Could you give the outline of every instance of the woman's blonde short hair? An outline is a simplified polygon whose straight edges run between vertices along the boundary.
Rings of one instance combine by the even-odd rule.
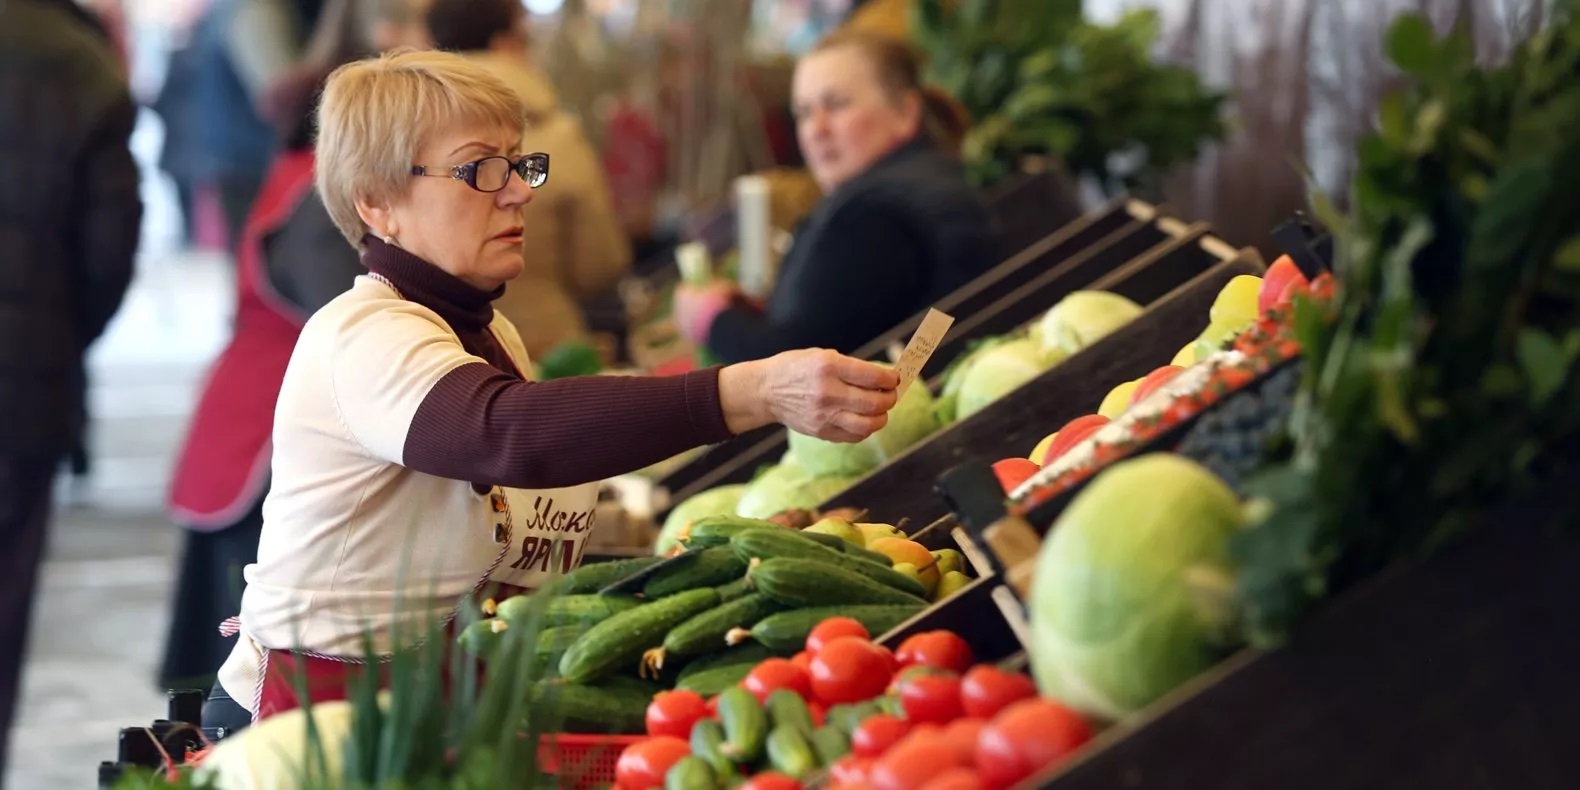
[[[317,112],[316,186],[335,225],[356,248],[369,230],[355,209],[359,197],[377,205],[397,201],[409,187],[414,158],[430,134],[455,124],[491,125],[511,131],[518,138],[524,130],[525,110],[518,95],[490,72],[458,55],[435,51],[400,51],[343,65],[329,75]]]

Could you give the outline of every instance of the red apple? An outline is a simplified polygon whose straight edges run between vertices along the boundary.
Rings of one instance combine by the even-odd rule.
[[[1041,467],[1028,459],[1015,457],[1003,459],[993,464],[992,468],[1006,494],[1010,493],[1035,474],[1040,471]]]
[[[1302,290],[1308,285],[1307,279],[1287,254],[1279,257],[1266,271],[1258,296],[1258,310],[1265,313],[1268,309],[1286,301],[1289,295]],[[1293,287],[1297,282],[1299,287]]]
[[[1138,403],[1154,391],[1161,387],[1185,369],[1181,366],[1171,365],[1166,365],[1155,370],[1142,379],[1136,388],[1132,396],[1131,405]]]
[[[1049,465],[1071,448],[1078,444],[1098,430],[1109,423],[1109,419],[1101,415],[1093,414],[1075,418],[1059,429],[1057,437],[1050,446],[1043,460],[1043,466]]]

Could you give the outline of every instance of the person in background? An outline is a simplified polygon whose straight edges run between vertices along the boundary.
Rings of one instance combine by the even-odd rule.
[[[83,361],[87,350],[118,310],[133,273],[142,209],[137,168],[128,146],[137,112],[113,50],[74,0],[7,0],[0,4],[0,141],[0,282],[0,454],[0,775],[4,775],[6,741],[15,712],[36,578],[44,549],[55,469],[81,433],[84,400]]]
[[[407,0],[329,0],[311,39],[309,59],[290,69],[265,91],[259,106],[278,132],[281,145],[237,243],[236,316],[230,340],[209,371],[177,459],[167,502],[169,515],[186,533],[159,682],[162,688],[210,688],[232,644],[214,626],[237,609],[243,587],[241,569],[255,561],[262,524],[261,507],[269,488],[270,435],[280,387],[291,352],[308,317],[347,289],[365,270],[356,249],[346,244],[314,186],[313,111],[324,81],[332,68],[365,55],[402,46],[422,46],[427,39],[418,7]]]
[[[555,91],[545,74],[532,62],[526,13],[520,0],[433,0],[426,17],[435,48],[460,53],[492,72],[514,90],[522,100],[527,116],[524,147],[549,154],[553,165],[554,186],[536,197],[524,227],[525,268],[522,276],[510,283],[496,306],[517,328],[529,355],[539,360],[560,343],[586,339],[589,334],[577,301],[610,293],[630,268],[633,248],[616,214],[599,158],[577,119],[561,109]]]
[[[675,292],[674,319],[680,332],[724,361],[757,359],[791,348],[816,346],[851,352],[997,264],[1001,258],[993,219],[969,181],[956,153],[969,122],[959,104],[938,89],[921,85],[918,57],[904,41],[863,32],[847,31],[831,35],[797,63],[792,92],[798,139],[807,165],[825,195],[800,227],[779,268],[777,284],[762,310],[742,297],[732,284],[682,285]]]

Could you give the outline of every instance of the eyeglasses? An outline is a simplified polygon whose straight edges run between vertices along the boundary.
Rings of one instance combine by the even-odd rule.
[[[538,188],[546,183],[549,171],[549,155],[545,153],[530,153],[514,161],[502,156],[493,156],[451,167],[448,172],[428,172],[430,168],[423,166],[413,166],[410,173],[414,176],[447,177],[462,181],[476,191],[487,193],[498,192],[506,187],[511,172],[515,172],[529,187]]]

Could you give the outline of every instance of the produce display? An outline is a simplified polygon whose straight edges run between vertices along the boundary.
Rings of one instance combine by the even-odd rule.
[[[645,712],[647,738],[627,747],[617,760],[616,790],[743,788],[872,788],[876,790],[1002,790],[1070,756],[1092,737],[1093,729],[1079,714],[1056,702],[1039,697],[1031,677],[975,661],[970,646],[956,634],[941,629],[910,636],[893,651],[873,642],[867,625],[847,616],[824,617],[797,642],[794,659],[769,658],[748,666],[736,681],[709,694],[685,689],[657,694]]]
[[[719,515],[694,521],[682,541],[683,552],[669,558],[647,557],[583,566],[538,593],[483,604],[485,618],[468,625],[456,639],[470,653],[491,661],[515,629],[531,635],[535,679],[528,693],[535,709],[551,713],[567,732],[618,734],[640,732],[648,703],[655,693],[672,688],[711,696],[738,683],[764,658],[794,656],[819,622],[838,613],[881,635],[969,583],[964,556],[952,549],[932,551],[906,538],[893,525],[853,522],[834,515],[798,529],[770,521]]]
[[[833,443],[790,432],[788,451],[778,462],[761,470],[748,484],[722,486],[696,494],[675,506],[666,518],[655,552],[662,555],[675,551],[689,524],[705,517],[732,515],[768,520],[790,511],[810,511],[944,426],[972,415],[1140,315],[1143,309],[1121,295],[1099,291],[1076,291],[1066,296],[1034,322],[1016,332],[982,340],[945,370],[937,398],[924,386],[912,386],[889,414],[887,426],[858,444]]]

